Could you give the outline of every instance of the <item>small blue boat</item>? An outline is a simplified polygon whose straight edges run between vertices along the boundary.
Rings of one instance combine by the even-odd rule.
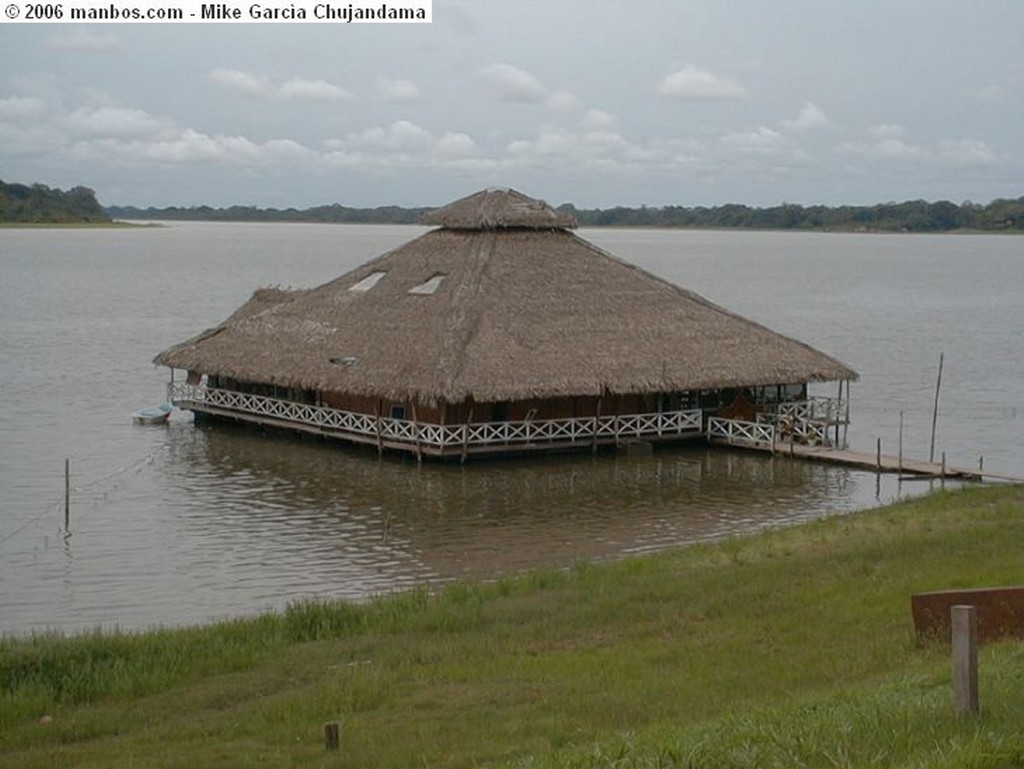
[[[158,425],[166,423],[173,408],[170,403],[164,403],[154,408],[146,408],[133,412],[132,416],[134,424],[145,425]]]

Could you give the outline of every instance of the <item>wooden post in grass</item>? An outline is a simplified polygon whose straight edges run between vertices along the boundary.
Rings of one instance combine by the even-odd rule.
[[[324,724],[324,730],[325,748],[329,751],[335,751],[339,750],[340,738],[340,723],[336,721],[334,722],[328,722]]]
[[[953,693],[955,713],[959,716],[979,713],[977,654],[977,620],[975,607],[967,605],[953,605],[951,610],[952,653],[953,673]]]

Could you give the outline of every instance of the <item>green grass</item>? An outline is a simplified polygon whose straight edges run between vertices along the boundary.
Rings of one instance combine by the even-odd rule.
[[[617,563],[536,572],[490,584],[462,583],[435,594],[419,589],[366,604],[300,603],[279,614],[206,627],[138,633],[0,640],[0,766],[159,766],[556,767],[838,766],[991,767],[1024,766],[1019,714],[1024,712],[1024,653],[1016,643],[990,647],[982,653],[982,716],[959,720],[952,715],[948,648],[917,644],[911,629],[909,595],[931,589],[1020,583],[1024,540],[1024,488],[989,487],[944,493],[858,514]],[[334,719],[342,722],[342,751],[325,753],[321,725]]]

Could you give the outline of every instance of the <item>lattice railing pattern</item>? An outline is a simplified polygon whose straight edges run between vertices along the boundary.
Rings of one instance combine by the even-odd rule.
[[[708,421],[707,433],[709,438],[725,440],[729,443],[772,444],[775,436],[775,426],[765,422],[751,422],[739,420],[711,417]]]
[[[818,421],[829,423],[843,422],[848,418],[847,401],[823,396],[811,396],[803,400],[782,403],[777,406],[776,412],[780,416],[790,416],[796,419]]]
[[[204,405],[239,413],[243,418],[247,414],[318,428],[326,432],[348,433],[372,439],[394,440],[439,449],[454,447],[509,446],[535,443],[580,442],[597,439],[621,439],[698,434],[702,431],[702,413],[699,409],[650,413],[560,419],[474,423],[459,425],[426,424],[347,411],[318,405],[304,404],[269,397],[195,385],[172,383],[168,387],[168,399],[176,405],[186,408],[195,405]]]

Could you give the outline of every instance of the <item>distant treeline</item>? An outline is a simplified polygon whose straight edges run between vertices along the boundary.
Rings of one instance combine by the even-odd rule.
[[[633,226],[668,227],[913,232],[945,232],[961,230],[1024,232],[1024,197],[1016,199],[997,199],[986,205],[969,202],[957,204],[948,201],[930,202],[921,200],[865,206],[805,206],[790,204],[761,208],[732,204],[710,207],[686,207],[678,206],[596,209],[578,209],[571,204],[562,205],[559,209],[572,213],[582,227]],[[430,208],[405,208],[394,206],[371,208],[351,208],[335,204],[305,209],[282,209],[239,206],[212,208],[208,206],[159,208],[107,207],[106,212],[115,219],[152,219],[350,223],[417,223]]]
[[[97,201],[93,190],[80,186],[64,191],[39,184],[27,185],[0,181],[0,223],[40,223],[49,224],[110,222],[111,218]]]
[[[335,223],[416,224],[430,208],[403,208],[395,206],[372,208],[352,208],[333,204],[305,209],[294,209],[261,208],[246,206],[234,206],[223,208],[213,208],[209,206],[156,208],[152,207],[143,209],[132,206],[107,206],[106,211],[112,218],[127,220],[185,220],[255,222],[265,221],[282,222]]]
[[[561,207],[575,215],[581,226],[632,226],[866,231],[945,232],[959,230],[1003,231],[1024,231],[1024,196],[1015,200],[1002,199],[983,205],[966,202],[959,205],[948,201],[930,202],[921,200],[865,206],[806,206],[787,204],[765,208],[757,208],[738,204],[689,208],[679,206],[577,210],[570,206]]]

